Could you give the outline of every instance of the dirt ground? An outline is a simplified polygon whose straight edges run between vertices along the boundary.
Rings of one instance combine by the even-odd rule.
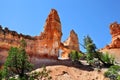
[[[106,70],[105,68],[101,69],[101,70],[99,73],[97,69],[95,70],[94,70],[87,65],[81,65],[77,66],[73,65],[73,66],[59,65],[54,65],[52,66],[47,66],[46,69],[51,71],[50,75],[52,76],[52,80],[109,80],[109,79],[104,77],[104,75],[103,75]],[[42,70],[42,68],[39,68],[34,71],[38,71],[38,72]]]
[[[32,58],[32,61],[36,66],[37,69],[33,70],[38,72],[42,70],[42,68],[39,68],[44,64],[45,64],[48,71],[49,70],[51,71],[50,75],[52,78],[52,80],[110,80],[106,78],[105,79],[104,75],[103,75],[106,70],[105,68],[101,69],[101,70],[99,73],[97,70],[93,70],[93,68],[92,68],[88,65],[87,65],[85,61],[80,61],[83,63],[79,65],[76,65],[71,62],[72,61],[66,60],[62,61],[58,60],[44,59],[35,59],[33,60]]]

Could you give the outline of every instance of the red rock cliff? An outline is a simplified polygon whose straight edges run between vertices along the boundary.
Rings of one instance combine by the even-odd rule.
[[[20,40],[22,39],[25,39],[26,43],[27,41],[27,45],[26,49],[27,53],[31,56],[35,56],[44,58],[45,56],[45,58],[49,57],[56,58],[58,57],[59,50],[59,46],[61,41],[62,34],[61,25],[60,19],[56,10],[54,9],[52,9],[46,20],[44,27],[44,31],[42,32],[41,33],[39,36],[32,37],[28,35],[19,34],[15,31],[12,31],[7,28],[5,28],[3,29],[1,25],[0,28],[0,54],[2,57],[2,53],[3,49],[6,50],[6,55],[7,53],[7,52],[11,46],[16,46],[17,48],[20,44]]]

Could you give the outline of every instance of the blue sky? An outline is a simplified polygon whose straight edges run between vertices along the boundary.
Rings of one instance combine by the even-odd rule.
[[[32,35],[32,36],[39,35],[42,30],[43,32],[43,27],[46,19],[51,9],[53,8],[57,10],[61,20],[62,26],[62,33],[63,31],[62,41],[66,40],[69,35],[70,30],[73,29],[74,29],[76,33],[77,33],[79,38],[79,42],[83,44],[83,40],[84,36],[89,35],[90,35],[93,40],[99,49],[103,47],[111,42],[111,36],[109,32],[109,27],[110,23],[117,21],[119,24],[120,22],[120,0],[0,0],[0,25],[4,26],[2,27],[7,27],[11,30],[14,30],[20,33]],[[83,49],[82,46],[81,49]]]

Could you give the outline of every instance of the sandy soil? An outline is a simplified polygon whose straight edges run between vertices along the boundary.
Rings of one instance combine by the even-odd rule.
[[[49,69],[51,71],[50,75],[52,76],[52,80],[110,80],[106,78],[103,76],[103,75],[106,70],[107,69],[101,69],[101,70],[99,73],[97,70],[93,70],[87,66],[82,65],[84,66],[81,65],[80,67],[76,67],[61,65],[55,65],[53,66],[48,66],[46,67],[48,71]],[[41,68],[34,70],[37,71],[38,71],[38,72],[42,70]]]

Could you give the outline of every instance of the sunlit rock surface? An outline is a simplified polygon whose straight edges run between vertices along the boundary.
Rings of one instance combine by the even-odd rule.
[[[116,23],[118,22],[113,22],[115,23],[110,24],[110,33],[112,37],[111,43],[106,46],[102,49],[99,51],[105,52],[106,54],[106,52],[111,54],[115,57],[116,61],[116,62],[120,63],[120,24]]]
[[[64,58],[68,57],[68,53],[72,50],[76,50],[79,51],[79,46],[77,34],[72,30],[70,33],[70,38],[69,36],[68,40],[63,43],[61,41],[62,35],[62,31],[61,22],[58,14],[56,10],[55,9],[51,9],[51,10],[46,20],[44,25],[44,29],[43,32],[40,33],[40,35],[36,36],[25,35],[21,33],[16,33],[18,32],[10,30],[6,27],[4,28],[3,29],[1,25],[0,28],[0,63],[4,63],[5,60],[8,54],[7,54],[9,49],[10,49],[11,46],[18,47],[20,46],[20,40],[24,39],[27,43],[26,51],[28,55],[29,53],[30,58],[34,59],[33,58],[33,57],[38,59],[45,58],[54,59],[58,59],[58,55],[61,53],[63,55],[65,55],[60,52],[61,48],[62,50],[62,52],[66,54],[67,54]]]
[[[62,54],[62,58],[64,58],[68,59],[70,57],[68,57],[71,51],[74,50],[80,52],[79,47],[79,40],[77,35],[74,30],[71,30],[70,34],[67,40],[62,43],[61,44]]]

